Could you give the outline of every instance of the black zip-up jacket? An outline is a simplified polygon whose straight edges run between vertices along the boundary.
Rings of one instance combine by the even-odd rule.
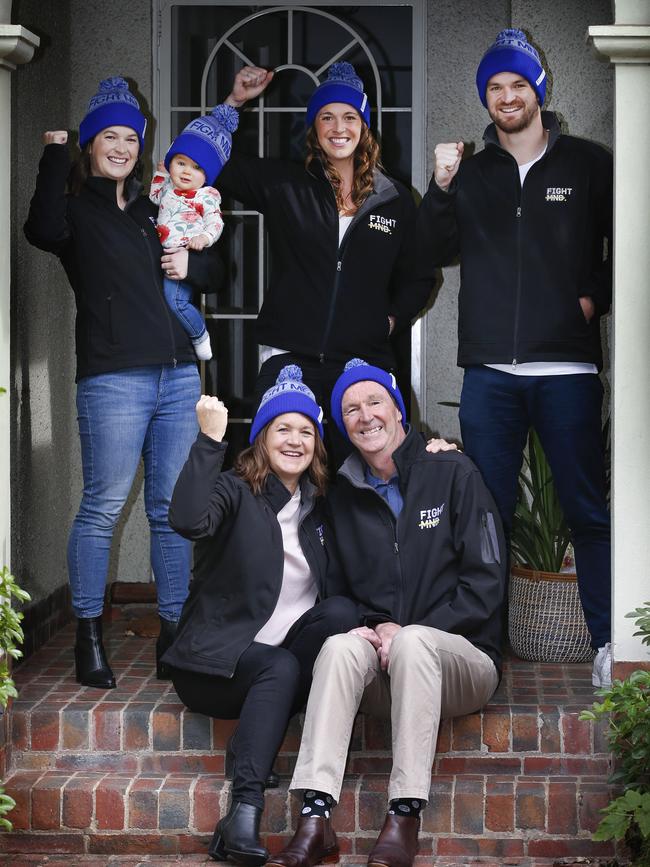
[[[493,123],[485,130],[485,149],[463,162],[447,193],[439,188],[433,179],[420,207],[418,231],[429,243],[432,267],[447,264],[460,254],[459,336],[458,365],[541,361],[565,361],[588,362],[603,367],[598,318],[610,309],[612,290],[611,258],[603,255],[604,241],[612,239],[612,197],[613,171],[611,154],[595,143],[561,134],[555,114],[542,112],[542,123],[549,132],[548,150],[529,170],[522,189],[516,160],[500,146]],[[592,296],[597,315],[587,324],[578,301],[580,296]]]
[[[239,658],[274,611],[281,589],[284,566],[283,538],[277,515],[290,499],[290,493],[274,474],[270,474],[261,495],[254,495],[248,484],[233,471],[221,472],[226,445],[199,433],[176,483],[169,511],[169,524],[181,535],[196,542],[194,576],[179,622],[176,639],[164,658],[165,663],[180,669],[232,678]],[[329,550],[321,501],[315,498],[313,485],[304,475],[301,481],[301,512],[299,522],[299,542],[318,586],[320,599],[345,591],[337,565]]]
[[[379,171],[375,174],[374,189],[354,217],[339,248],[339,218],[334,193],[319,161],[314,161],[308,170],[294,162],[249,157],[234,153],[219,176],[219,191],[264,214],[272,252],[272,268],[262,310],[257,321],[257,338],[260,343],[312,357],[344,362],[356,355],[385,368],[395,366],[388,339],[388,314],[395,316],[397,329],[406,328],[426,303],[433,285],[430,275],[415,280],[416,247],[415,226],[416,208],[410,191]]]
[[[101,177],[89,177],[78,196],[64,194],[70,168],[67,145],[50,144],[45,147],[40,163],[36,186],[24,230],[28,241],[39,249],[56,254],[62,262],[76,299],[76,329],[77,381],[86,376],[140,366],[194,362],[196,358],[188,336],[168,307],[164,297],[160,260],[163,252],[155,227],[158,208],[141,194],[141,184],[131,183],[126,210],[122,211],[116,202],[116,181]],[[223,272],[220,255],[213,248],[198,253],[190,252],[187,281],[199,291],[206,291],[217,284]]]
[[[462,636],[491,657],[500,672],[501,664],[502,607],[505,584],[505,543],[496,507],[474,463],[460,452],[428,453],[420,434],[411,429],[393,456],[404,504],[398,519],[384,498],[365,481],[365,465],[357,451],[346,460],[338,472],[338,482],[327,497],[340,560],[352,594],[359,605],[362,622],[371,626],[388,621],[401,625],[422,624]]]

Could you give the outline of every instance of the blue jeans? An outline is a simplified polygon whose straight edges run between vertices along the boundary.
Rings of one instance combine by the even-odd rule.
[[[190,285],[181,281],[163,277],[163,285],[165,298],[171,311],[179,321],[191,340],[199,339],[206,331],[205,322],[200,312],[191,302],[194,294]]]
[[[509,539],[517,495],[517,481],[529,427],[534,427],[539,436],[552,472],[562,507],[572,535],[580,597],[594,648],[600,647],[610,640],[611,590],[610,517],[606,502],[603,443],[601,427],[602,386],[596,374],[545,376],[518,376],[481,366],[471,366],[465,370],[459,415],[464,448],[478,467],[496,503]]]
[[[141,456],[144,461],[144,492],[145,508],[150,527],[150,557],[157,588],[160,615],[169,620],[177,620],[187,594],[190,569],[191,543],[173,532],[168,523],[168,509],[174,485],[197,433],[195,405],[200,395],[200,380],[195,364],[182,364],[175,368],[168,365],[136,368],[82,378],[77,385],[77,405],[84,487],[80,508],[72,526],[68,544],[68,565],[74,614],[78,617],[95,617],[101,615],[114,527],[131,489]]]

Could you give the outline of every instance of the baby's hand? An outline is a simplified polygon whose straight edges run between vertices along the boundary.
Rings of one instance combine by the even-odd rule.
[[[188,241],[187,245],[188,249],[195,251],[200,251],[210,244],[210,238],[205,234],[200,234],[200,235],[193,237]]]
[[[163,159],[159,160],[157,164],[156,171],[158,173],[166,173],[166,169],[165,164]]]

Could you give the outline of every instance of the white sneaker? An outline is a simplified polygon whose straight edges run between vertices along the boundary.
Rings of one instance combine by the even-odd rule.
[[[612,683],[612,656],[611,643],[607,642],[603,647],[599,648],[593,664],[592,681],[592,686],[603,688],[609,688]]]

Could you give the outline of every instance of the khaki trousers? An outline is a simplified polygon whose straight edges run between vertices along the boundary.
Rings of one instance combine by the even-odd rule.
[[[387,799],[412,797],[428,801],[440,718],[469,714],[481,708],[493,694],[498,683],[498,674],[492,660],[463,637],[425,626],[412,625],[401,628],[392,641],[387,672],[381,671],[376,651],[368,641],[356,634],[339,634],[327,639],[315,663],[300,750],[290,788],[294,790],[316,790],[328,793],[339,800],[353,722],[358,711],[391,719],[393,763]]]

